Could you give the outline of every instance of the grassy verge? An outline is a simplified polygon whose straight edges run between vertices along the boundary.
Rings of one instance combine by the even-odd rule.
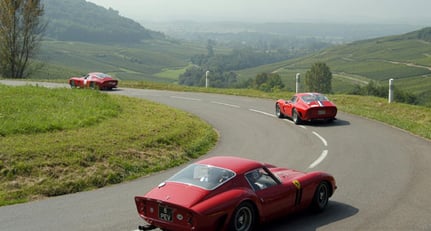
[[[335,95],[331,97],[341,111],[380,121],[407,131],[411,133],[422,137],[431,140],[431,108],[400,103],[393,103],[389,104],[387,100],[382,98],[362,96],[344,95]]]
[[[180,164],[207,152],[216,142],[217,134],[209,125],[193,115],[148,101],[120,96],[110,96],[95,91],[62,89],[48,89],[37,87],[8,87],[0,85],[0,98],[10,97],[7,106],[1,108],[0,165],[0,205],[5,205],[24,202],[36,199],[93,189],[135,178]],[[12,125],[14,121],[24,121],[17,125]],[[34,117],[32,122],[25,121]],[[81,103],[85,99],[88,103]],[[169,110],[169,114],[164,113]]]
[[[52,89],[49,91],[42,87],[36,87],[26,86],[17,88],[0,85],[1,102],[0,107],[0,136],[5,136],[13,134],[26,134],[46,132],[61,130],[93,125],[105,119],[117,116],[121,111],[120,105],[115,102],[106,94],[99,94],[95,91],[70,91],[64,95],[64,89]]]

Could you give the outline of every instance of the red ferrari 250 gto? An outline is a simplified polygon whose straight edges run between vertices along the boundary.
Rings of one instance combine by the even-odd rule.
[[[92,72],[80,77],[71,77],[69,80],[69,85],[73,88],[82,88],[103,89],[112,90],[112,89],[117,87],[119,81],[115,79],[109,75],[104,73],[98,72]]]
[[[198,161],[186,167],[170,178],[163,182],[143,196],[135,196],[135,202],[139,216],[145,220],[147,224],[138,228],[142,230],[148,230],[156,228],[179,231],[186,230],[218,230],[250,231],[254,229],[256,225],[296,212],[309,208],[318,212],[323,211],[336,188],[335,179],[330,175],[323,172],[314,172],[306,173],[238,157],[220,156]]]
[[[326,121],[331,122],[335,119],[337,113],[337,109],[336,105],[332,102],[325,96],[319,93],[296,93],[290,100],[286,100],[282,99],[277,100],[275,107],[275,112],[277,117],[282,118],[286,116],[291,118],[295,124],[299,124],[303,121],[322,120]]]

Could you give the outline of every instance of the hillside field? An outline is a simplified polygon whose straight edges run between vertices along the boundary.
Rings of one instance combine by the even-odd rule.
[[[303,77],[315,62],[325,62],[330,68],[333,74],[333,89],[334,93],[348,93],[356,84],[365,85],[371,80],[376,81],[383,85],[387,85],[390,78],[392,78],[396,87],[410,93],[420,96],[421,103],[425,104],[431,100],[431,43],[420,39],[406,39],[402,37],[394,36],[390,37],[361,41],[343,45],[335,46],[312,55],[295,59],[239,71],[241,78],[247,78],[262,72],[275,72],[281,75],[289,90],[295,90],[295,77],[298,72]]]

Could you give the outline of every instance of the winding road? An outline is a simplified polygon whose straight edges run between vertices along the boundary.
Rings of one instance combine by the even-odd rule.
[[[332,124],[320,123],[297,126],[287,119],[279,119],[274,116],[274,101],[263,99],[213,94],[131,89],[119,89],[109,94],[119,94],[151,100],[190,112],[200,117],[212,125],[220,134],[220,139],[216,147],[204,157],[216,155],[236,155],[267,162],[304,171],[322,170],[332,174],[336,177],[338,188],[324,213],[316,214],[305,213],[282,219],[266,225],[263,230],[423,230],[431,230],[431,180],[429,176],[431,171],[431,142],[387,125],[340,112]],[[179,170],[182,166],[133,181],[92,191],[63,196],[22,204],[0,207],[0,231],[42,230],[83,231],[103,230],[114,231],[133,231],[142,223],[137,214],[133,199],[135,195],[143,194]],[[13,84],[22,84],[19,82],[1,80],[0,83]]]

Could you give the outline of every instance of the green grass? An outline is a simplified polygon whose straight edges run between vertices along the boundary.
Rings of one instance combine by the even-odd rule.
[[[180,68],[172,69],[164,69],[160,72],[154,75],[157,77],[161,79],[165,79],[170,81],[170,82],[174,83],[178,82],[178,77],[185,72],[188,67],[192,65],[188,65],[188,66]]]
[[[31,122],[0,128],[3,134],[0,138],[0,206],[93,189],[130,180],[157,171],[175,166],[204,154],[213,147],[217,139],[217,134],[209,125],[193,115],[158,104],[139,99],[108,95],[95,91],[63,89],[48,89],[40,87],[8,87],[0,85],[0,98],[11,97],[6,110],[1,110],[3,124],[9,124],[18,117],[23,121],[36,116]],[[88,102],[82,104],[83,99]]]
[[[431,140],[431,108],[400,103],[393,103],[389,104],[386,99],[373,97],[346,95],[334,95],[330,98],[336,103],[339,110],[353,114],[383,122],[385,123],[404,130],[427,139]]]
[[[51,89],[48,93],[44,87],[37,87],[27,86],[18,88],[0,85],[1,98],[0,111],[0,136],[5,136],[13,134],[24,134],[39,133],[64,130],[86,126],[90,126],[98,123],[108,118],[114,117],[121,113],[121,108],[119,104],[113,101],[110,97],[105,94],[101,94],[95,91],[83,90],[85,91],[71,91],[67,94],[63,94],[64,89]]]

